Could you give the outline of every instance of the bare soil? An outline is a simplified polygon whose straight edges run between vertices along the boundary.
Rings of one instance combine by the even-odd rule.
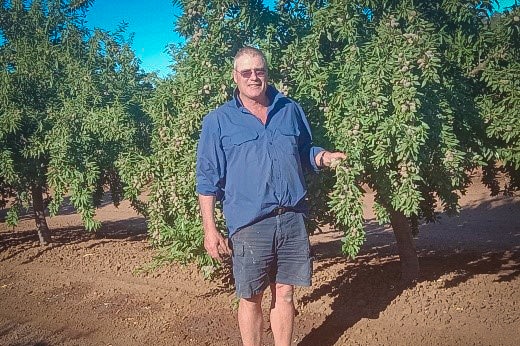
[[[312,288],[297,288],[296,299],[298,312],[293,344],[310,346],[349,345],[518,345],[520,330],[520,196],[491,196],[482,185],[476,182],[462,199],[462,210],[459,217],[450,218],[443,216],[440,223],[423,225],[415,242],[420,255],[421,279],[412,287],[399,286],[399,266],[393,234],[389,228],[377,224],[371,211],[371,195],[366,198],[367,241],[360,255],[353,261],[340,256],[340,234],[331,231],[311,236],[315,257],[315,271]],[[117,208],[108,204],[99,209],[98,218],[104,221],[102,230],[95,235],[86,233],[81,226],[79,216],[69,207],[48,221],[53,231],[53,247],[40,247],[32,220],[26,215],[16,229],[8,228],[3,219],[6,210],[0,211],[0,345],[240,345],[236,316],[236,304],[233,291],[222,282],[205,282],[194,266],[167,265],[150,272],[139,272],[153,260],[154,252],[147,241],[145,220],[124,203]],[[265,345],[272,345],[272,337],[266,316]],[[269,300],[265,299],[266,313]]]

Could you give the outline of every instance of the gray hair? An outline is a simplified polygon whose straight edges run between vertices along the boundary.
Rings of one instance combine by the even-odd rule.
[[[267,62],[266,58],[264,54],[260,49],[249,46],[245,46],[241,48],[240,48],[236,54],[234,58],[233,64],[233,68],[236,69],[237,61],[241,56],[247,55],[253,57],[257,56],[260,57],[263,63],[267,70]]]

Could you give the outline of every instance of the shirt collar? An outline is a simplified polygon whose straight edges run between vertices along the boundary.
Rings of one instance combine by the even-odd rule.
[[[266,90],[266,94],[268,98],[269,102],[269,108],[273,108],[271,107],[277,102],[279,98],[283,97],[283,96],[274,86],[270,85],[268,85]],[[233,98],[235,106],[239,109],[243,108],[243,105],[239,97],[239,91],[236,87],[233,93]]]

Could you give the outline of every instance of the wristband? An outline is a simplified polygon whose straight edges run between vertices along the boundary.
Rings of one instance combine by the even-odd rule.
[[[320,153],[321,155],[319,159],[319,168],[323,168],[324,166],[323,158],[326,152],[325,150]]]

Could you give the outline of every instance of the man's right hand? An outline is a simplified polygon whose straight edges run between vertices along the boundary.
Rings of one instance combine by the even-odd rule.
[[[228,256],[231,255],[231,249],[229,248],[227,239],[222,236],[216,229],[210,231],[206,231],[204,237],[204,246],[208,254],[213,258],[219,261],[222,261],[222,256],[224,255]]]
[[[231,251],[228,245],[227,239],[223,237],[221,233],[217,229],[214,216],[215,200],[215,196],[207,196],[199,194],[199,201],[203,223],[204,233],[204,246],[208,254],[213,258],[219,261],[222,261],[222,255],[231,255]]]

